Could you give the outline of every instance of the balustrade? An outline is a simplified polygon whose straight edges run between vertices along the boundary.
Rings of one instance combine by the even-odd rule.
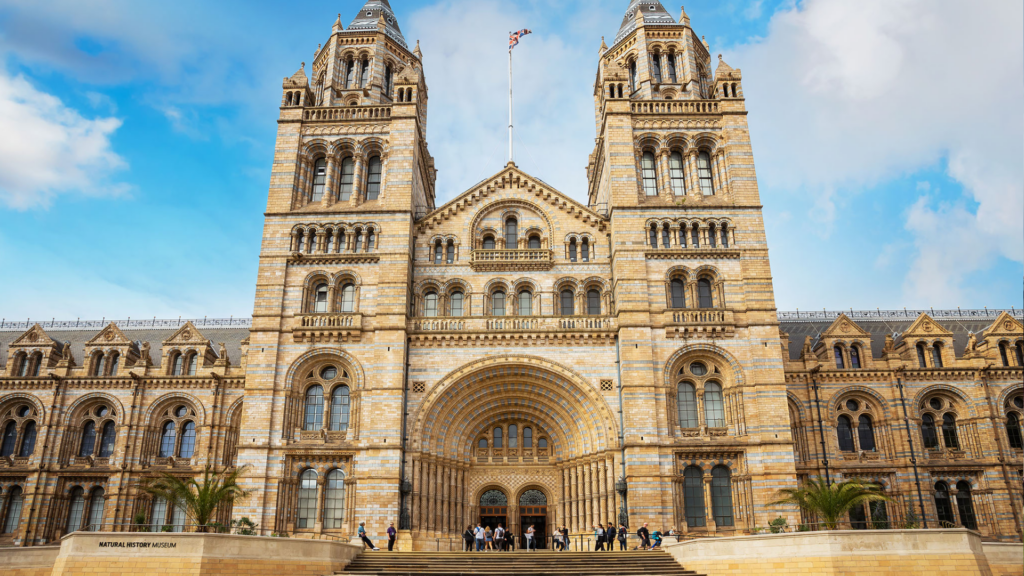
[[[556,332],[565,331],[612,331],[617,329],[617,319],[600,316],[543,316],[513,317],[477,317],[441,319],[416,319],[409,322],[409,330],[413,332],[485,332],[518,331]]]
[[[391,106],[344,106],[342,107],[322,107],[307,109],[303,111],[303,121],[309,121],[365,120],[388,119],[391,115]]]
[[[492,250],[476,249],[471,251],[470,263],[474,270],[518,269],[523,270],[543,270],[550,269],[553,265],[553,252],[548,249],[496,249]]]
[[[297,342],[342,342],[351,339],[359,339],[362,328],[362,315],[357,313],[323,313],[319,314],[302,314],[296,316],[293,331],[293,339]]]
[[[734,314],[731,310],[721,309],[683,309],[679,310],[667,310],[661,318],[666,330],[666,336],[681,336],[685,337],[698,335],[716,337],[731,336],[735,328]]]
[[[660,100],[656,101],[640,101],[631,103],[631,112],[635,114],[715,114],[720,113],[719,103],[716,101],[704,100]]]

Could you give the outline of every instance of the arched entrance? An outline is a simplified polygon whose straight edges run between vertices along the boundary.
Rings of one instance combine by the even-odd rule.
[[[507,495],[504,491],[497,489],[489,489],[481,495],[479,509],[480,518],[479,521],[482,527],[489,527],[493,530],[499,525],[506,527],[508,526],[508,499]]]
[[[540,549],[546,548],[548,529],[548,501],[546,496],[542,491],[535,489],[529,489],[520,494],[518,507],[519,519],[519,532],[521,545],[525,548],[527,541],[526,533],[529,527],[533,526],[535,530],[534,536],[535,540],[534,547]]]

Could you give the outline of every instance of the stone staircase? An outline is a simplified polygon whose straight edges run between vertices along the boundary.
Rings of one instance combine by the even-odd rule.
[[[341,576],[636,576],[701,576],[677,563],[671,555],[662,551],[584,552],[554,552],[550,551],[520,552],[374,552],[366,551],[359,555],[346,569],[335,574]]]

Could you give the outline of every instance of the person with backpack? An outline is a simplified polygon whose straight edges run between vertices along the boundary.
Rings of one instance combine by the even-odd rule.
[[[662,536],[660,531],[655,530],[651,536],[654,542],[650,549],[651,550],[660,549],[662,541]]]
[[[499,523],[494,531],[493,535],[494,543],[494,549],[498,551],[504,551],[505,531],[501,523]]]
[[[472,526],[468,526],[462,536],[464,541],[464,551],[472,551],[473,547],[474,537],[475,539],[473,528]]]
[[[641,549],[648,550],[650,546],[650,536],[649,531],[647,527],[647,523],[644,523],[637,531],[636,533],[639,539],[638,546],[633,550]]]
[[[620,551],[627,551],[627,546],[626,542],[627,540],[627,530],[624,524],[619,523],[618,532],[618,540],[620,548]]]
[[[476,545],[476,551],[479,552],[484,550],[485,540],[485,531],[479,522],[474,529],[474,534]]]

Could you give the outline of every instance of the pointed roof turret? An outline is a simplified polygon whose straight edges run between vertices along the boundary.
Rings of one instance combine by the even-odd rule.
[[[718,54],[719,63],[715,72],[715,77],[720,78],[732,72],[733,68],[724,62],[722,54]]]
[[[368,0],[355,17],[347,29],[350,33],[354,31],[362,32],[378,30],[378,20],[383,19],[385,24],[384,30],[385,34],[407,49],[407,44],[401,32],[396,18],[388,0]]]
[[[340,12],[332,28],[332,33],[340,32],[344,30],[344,28],[341,21],[341,17]]]
[[[658,0],[631,0],[626,12],[619,30],[615,37],[613,45],[620,41],[637,27],[638,18],[642,17],[643,25],[655,25],[676,24],[675,20]]]

